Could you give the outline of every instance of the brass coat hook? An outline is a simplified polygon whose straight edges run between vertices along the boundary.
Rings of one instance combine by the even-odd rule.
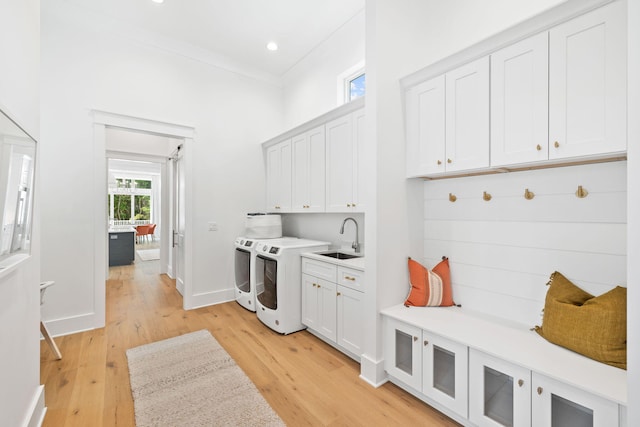
[[[483,193],[483,200],[486,201],[490,201],[492,198],[491,194],[490,194],[485,191]]]
[[[457,198],[454,194],[450,193],[449,194],[449,200],[450,202],[454,202],[458,199]]]
[[[527,188],[524,193],[524,198],[527,200],[532,200],[535,196],[536,195]]]
[[[587,197],[588,193],[589,192],[580,185],[575,193],[575,195],[579,198],[583,198]]]

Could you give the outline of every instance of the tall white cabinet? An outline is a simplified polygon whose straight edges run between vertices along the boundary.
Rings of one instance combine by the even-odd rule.
[[[292,191],[291,212],[324,212],[325,198],[325,126],[319,126],[292,138]]]
[[[573,156],[591,155],[610,152],[626,151],[626,55],[627,51],[625,6],[623,1],[618,1],[550,29],[549,72],[549,140],[551,144],[549,158],[562,159]]]
[[[266,182],[267,210],[271,212],[291,212],[291,207],[292,159],[291,140],[287,139],[267,148],[265,155],[266,157]]]

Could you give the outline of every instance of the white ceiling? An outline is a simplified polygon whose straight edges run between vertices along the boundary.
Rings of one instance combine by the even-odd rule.
[[[149,0],[65,0],[73,7],[118,22],[220,55],[239,64],[279,78],[317,46],[364,8],[364,0],[165,0],[163,4],[157,4]],[[271,40],[276,41],[280,47],[276,52],[267,51],[266,44]]]

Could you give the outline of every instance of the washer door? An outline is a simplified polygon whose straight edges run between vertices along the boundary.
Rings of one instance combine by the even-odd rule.
[[[251,254],[247,251],[236,247],[235,254],[235,283],[238,290],[248,293],[250,292],[250,262]]]
[[[277,261],[260,255],[256,256],[256,286],[257,294],[256,296],[259,302],[265,307],[273,310],[277,310]]]

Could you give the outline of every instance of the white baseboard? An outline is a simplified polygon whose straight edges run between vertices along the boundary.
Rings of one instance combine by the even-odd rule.
[[[44,385],[38,386],[27,415],[23,424],[24,427],[41,427],[43,423],[46,412],[44,397]]]
[[[79,315],[65,318],[49,320],[45,321],[48,329],[52,337],[62,336],[93,329],[100,328],[106,326],[102,323],[97,321],[95,313],[87,313]]]
[[[231,301],[235,301],[235,295],[234,288],[224,290],[197,294],[190,297],[185,297],[185,309],[187,310],[214,305]]]
[[[361,354],[361,369],[360,378],[374,387],[379,387],[388,381],[388,378],[384,369],[384,359],[378,360],[378,361],[371,359],[367,354]]]

